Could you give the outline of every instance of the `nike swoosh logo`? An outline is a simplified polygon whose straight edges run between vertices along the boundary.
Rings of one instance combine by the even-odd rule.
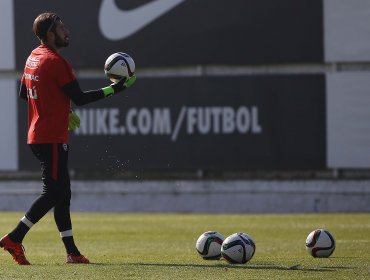
[[[186,0],[156,0],[131,10],[120,10],[116,5],[114,0],[103,0],[99,12],[99,26],[102,33],[108,40],[119,40],[124,39],[140,30]]]

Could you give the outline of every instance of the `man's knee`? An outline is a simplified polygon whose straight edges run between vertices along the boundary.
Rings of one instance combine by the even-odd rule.
[[[71,191],[70,184],[68,183],[63,183],[52,180],[44,180],[43,183],[44,183],[43,190],[43,195],[46,195],[51,197],[57,202],[62,200],[64,201],[68,200],[68,202],[71,198]]]

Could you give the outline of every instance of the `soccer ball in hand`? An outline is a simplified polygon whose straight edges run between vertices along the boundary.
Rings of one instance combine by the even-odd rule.
[[[217,260],[221,258],[221,247],[223,240],[224,242],[224,237],[219,233],[215,231],[208,231],[199,236],[199,237],[196,243],[196,249],[199,254],[203,259],[208,260]]]
[[[228,262],[232,264],[242,264],[246,263],[251,260],[255,252],[256,248],[255,244],[253,240],[250,236],[245,233],[234,233],[226,238],[223,243],[221,249],[221,253],[223,258]]]
[[[111,81],[115,83],[122,79],[123,78],[128,78],[134,75],[135,69],[135,63],[131,56],[126,53],[121,52],[117,52],[109,56],[106,61],[104,66],[104,70],[105,74]]]
[[[306,240],[306,249],[311,256],[319,258],[323,258],[328,257],[334,252],[336,245],[336,243],[334,237],[327,231],[323,229],[316,229],[309,234]]]

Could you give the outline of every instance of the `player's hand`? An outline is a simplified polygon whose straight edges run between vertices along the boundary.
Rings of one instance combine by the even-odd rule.
[[[114,93],[120,92],[127,88],[128,88],[134,84],[136,80],[136,75],[134,75],[129,78],[123,78],[119,81],[116,83],[111,84],[112,89],[113,87]]]
[[[76,113],[72,111],[70,111],[69,117],[68,130],[73,130],[80,127],[80,119]]]
[[[103,94],[107,97],[122,91],[131,86],[135,83],[136,79],[136,75],[134,75],[129,78],[123,78],[117,82],[116,83],[112,83],[110,86],[103,88],[102,87]]]
[[[131,87],[135,82],[136,80],[136,76],[134,73],[134,75],[127,79],[126,80],[124,83],[124,87],[127,88]]]

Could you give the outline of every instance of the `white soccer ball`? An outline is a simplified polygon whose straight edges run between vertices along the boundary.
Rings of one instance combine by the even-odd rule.
[[[326,230],[322,229],[316,229],[309,234],[306,240],[306,249],[311,256],[319,258],[323,258],[328,257],[334,252],[336,245],[335,239],[334,238],[331,233]]]
[[[246,263],[251,260],[256,250],[256,246],[252,238],[248,234],[244,233],[234,233],[226,238],[223,243],[221,249],[221,253],[223,258],[228,262],[232,264],[242,264]]]
[[[217,260],[221,258],[221,247],[223,240],[224,242],[224,237],[219,233],[215,231],[208,231],[199,236],[197,240],[196,245],[196,249],[199,254],[203,259],[208,260]]]
[[[115,83],[122,79],[123,78],[128,78],[134,75],[135,69],[135,63],[132,57],[126,53],[120,52],[116,52],[118,53],[114,53],[108,57],[105,63],[104,68],[105,75],[113,82]]]

